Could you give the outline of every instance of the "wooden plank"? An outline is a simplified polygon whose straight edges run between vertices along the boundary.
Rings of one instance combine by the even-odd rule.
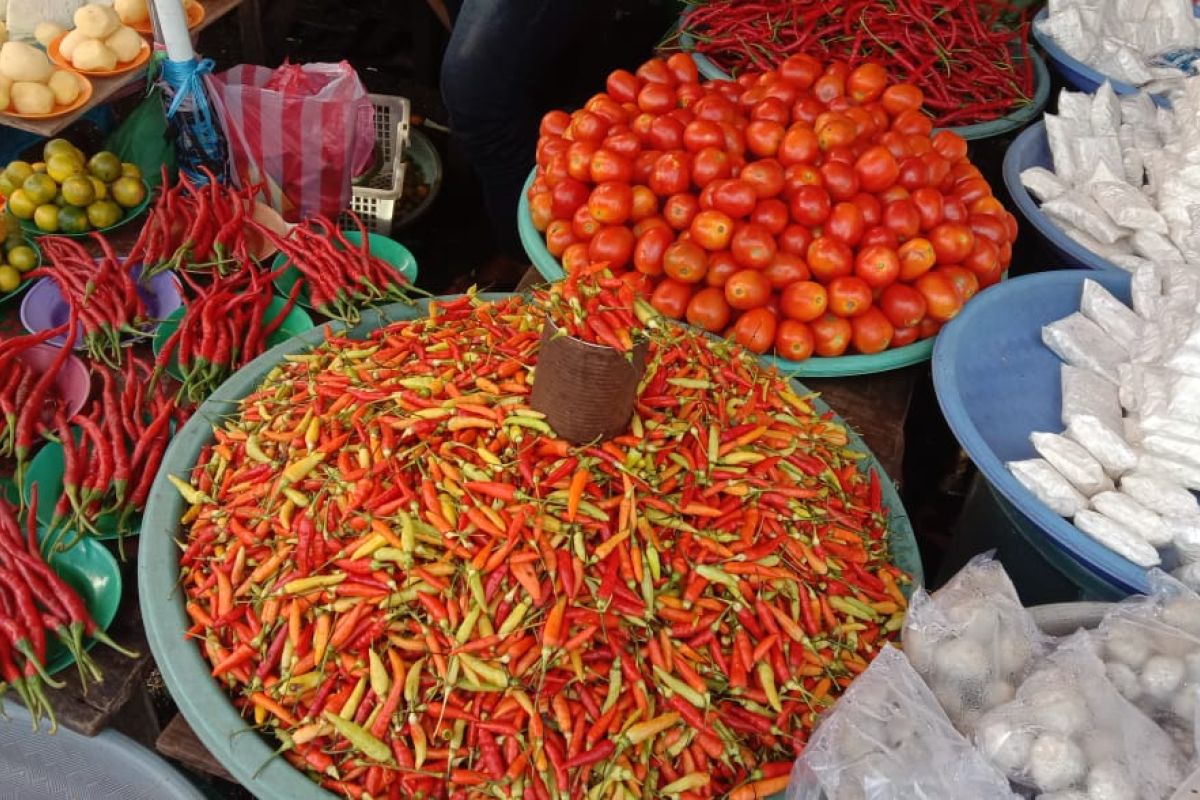
[[[160,754],[178,760],[190,768],[202,773],[215,776],[231,782],[237,783],[236,779],[212,756],[199,739],[181,714],[177,714],[158,738],[155,747]]]
[[[89,102],[76,111],[61,117],[42,120],[26,120],[0,114],[0,125],[14,128],[47,138],[53,137],[97,106],[107,102],[124,89],[145,83],[147,70],[143,67],[120,76],[109,78],[88,77],[93,86],[93,94]],[[205,18],[192,32],[193,38],[240,5],[243,0],[199,0],[205,9]]]

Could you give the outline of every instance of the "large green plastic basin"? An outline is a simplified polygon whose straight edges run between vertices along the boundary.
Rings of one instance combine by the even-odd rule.
[[[138,565],[140,603],[150,647],[175,702],[206,747],[240,783],[262,800],[332,800],[336,798],[283,759],[273,754],[274,747],[267,739],[254,733],[247,721],[240,716],[221,687],[210,676],[210,669],[195,641],[184,637],[192,623],[185,613],[184,596],[179,588],[178,541],[183,535],[178,521],[185,510],[183,500],[165,476],[190,474],[203,447],[213,440],[213,422],[235,412],[238,400],[250,393],[286,355],[307,351],[323,342],[329,323],[302,334],[266,352],[229,379],[211,395],[173,439],[151,490],[143,519]],[[913,531],[897,491],[863,441],[851,431],[850,447],[867,454],[863,467],[877,469],[883,486],[883,501],[891,515],[889,541],[895,563],[912,575],[915,582],[923,582],[923,572]],[[428,300],[421,300],[414,307],[398,304],[364,311],[362,322],[350,329],[350,335],[360,337],[385,324],[426,314]],[[822,412],[829,408],[818,400],[817,405]],[[506,295],[482,295],[496,300]]]

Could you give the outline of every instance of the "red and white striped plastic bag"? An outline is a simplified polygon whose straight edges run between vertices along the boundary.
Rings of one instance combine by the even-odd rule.
[[[349,206],[352,178],[368,165],[375,142],[373,105],[355,70],[346,63],[284,64],[276,70],[245,64],[208,78],[210,95],[228,139],[232,172],[240,186],[264,184],[265,200],[291,222],[319,213],[335,218]]]

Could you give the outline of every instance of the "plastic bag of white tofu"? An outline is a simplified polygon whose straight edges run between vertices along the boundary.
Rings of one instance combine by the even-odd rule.
[[[1186,757],[1194,758],[1197,752],[1197,718],[1200,696],[1200,596],[1170,576],[1154,569],[1150,574],[1152,590],[1149,596],[1136,596],[1113,607],[1094,634],[1097,653],[1104,662],[1108,678],[1122,695],[1163,728]]]
[[[970,798],[974,800],[1015,800],[1007,780],[972,747],[970,742],[955,729],[903,654],[889,645],[884,647],[866,671],[857,677],[832,710],[824,715],[795,765],[786,794],[787,800],[910,800],[914,798]]]
[[[988,710],[1009,700],[1036,661],[1047,651],[1049,643],[1022,605],[1004,568],[988,554],[973,557],[950,581],[931,595],[919,588],[914,594],[902,633],[903,647],[915,669],[925,680],[957,729],[968,735],[979,717]]]
[[[1155,800],[1168,798],[1184,776],[1185,759],[1169,736],[1123,697],[1105,675],[1105,667],[1092,648],[1088,632],[1081,631],[1068,638],[1022,683],[1013,701],[991,710],[978,721],[973,738],[980,751],[1018,786],[1037,797],[1109,798],[1113,800]]]

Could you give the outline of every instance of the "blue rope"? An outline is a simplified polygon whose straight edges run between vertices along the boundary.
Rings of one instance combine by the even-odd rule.
[[[226,174],[225,142],[213,114],[203,82],[203,76],[212,73],[215,66],[213,59],[192,60],[181,62],[164,59],[161,63],[161,76],[172,96],[166,112],[168,123],[175,125],[177,132],[177,158],[180,168],[193,180],[202,185],[208,181],[199,167],[206,166],[220,177]],[[190,99],[191,103],[185,108],[184,103]]]

